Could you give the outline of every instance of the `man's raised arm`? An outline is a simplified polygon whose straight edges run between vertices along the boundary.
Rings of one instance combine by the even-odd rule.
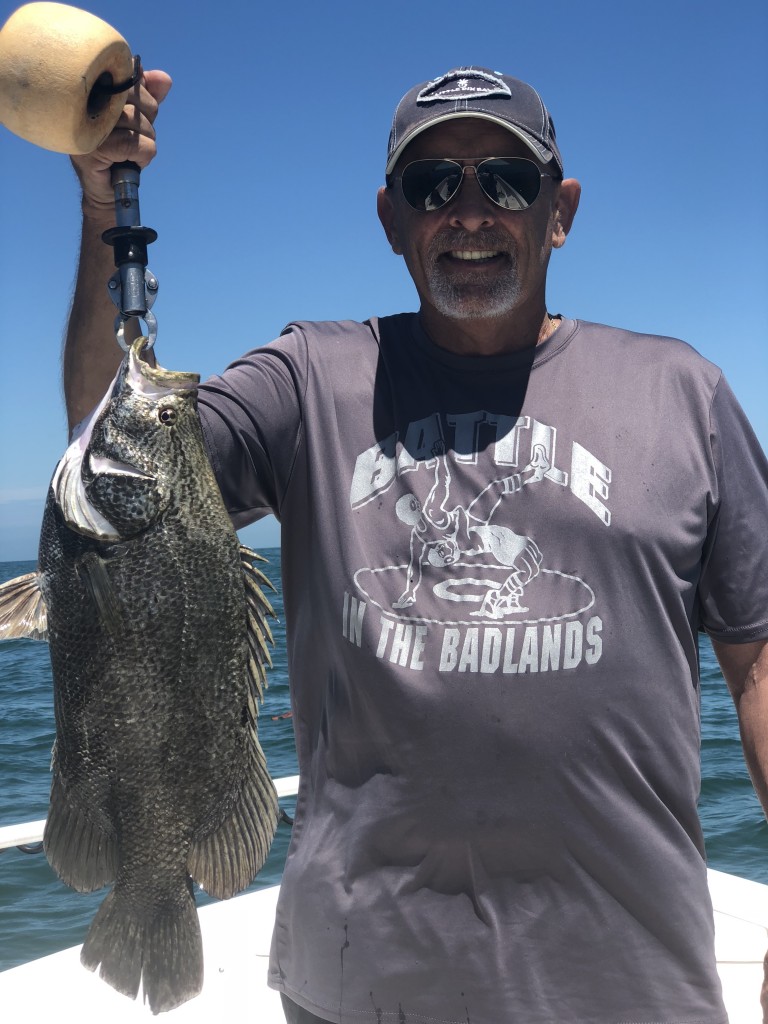
[[[102,232],[115,225],[114,196],[110,175],[112,163],[130,160],[145,168],[156,154],[154,122],[159,106],[171,87],[171,78],[163,71],[147,71],[129,99],[115,128],[98,150],[85,156],[72,157],[72,161],[82,186],[83,233],[77,278],[64,349],[63,364],[64,390],[70,431],[99,402],[115,373],[122,355],[114,339],[115,308],[108,296],[107,282],[114,269],[112,248],[101,240]]]

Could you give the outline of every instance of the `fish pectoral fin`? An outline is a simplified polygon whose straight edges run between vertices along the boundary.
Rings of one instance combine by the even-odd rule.
[[[39,586],[39,576],[36,571],[11,580],[0,586],[0,641],[15,638],[26,638],[44,641],[48,639],[47,630],[47,612],[45,602]]]
[[[113,881],[117,875],[118,857],[117,840],[92,820],[85,808],[69,797],[62,783],[54,753],[53,776],[49,810],[44,833],[44,847],[47,858],[52,868],[63,881],[78,892],[92,892]]]
[[[108,571],[106,562],[95,552],[89,551],[76,561],[75,568],[79,578],[90,595],[108,632],[116,636],[122,631],[124,617],[116,591]]]
[[[253,728],[249,736],[249,761],[241,775],[242,781],[239,793],[235,796],[231,809],[225,818],[212,832],[193,842],[188,861],[188,870],[193,879],[210,895],[219,899],[229,898],[247,887],[261,868],[267,857],[277,826],[279,810],[276,792],[267,768],[265,758]]]

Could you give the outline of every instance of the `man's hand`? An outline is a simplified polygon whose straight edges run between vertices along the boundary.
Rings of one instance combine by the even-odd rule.
[[[161,70],[144,71],[140,82],[130,92],[127,102],[113,131],[96,151],[88,155],[71,157],[72,163],[79,178],[83,189],[83,212],[114,214],[114,192],[111,184],[110,171],[112,163],[130,160],[142,168],[146,167],[154,157],[157,151],[154,123],[160,105],[170,90],[172,83],[170,76]]]

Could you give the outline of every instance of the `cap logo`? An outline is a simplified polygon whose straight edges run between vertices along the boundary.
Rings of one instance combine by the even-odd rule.
[[[497,96],[508,98],[512,95],[509,87],[501,78],[483,71],[467,68],[461,68],[450,72],[432,81],[419,92],[416,98],[417,104],[425,104],[443,101],[454,101],[458,99],[472,99]]]

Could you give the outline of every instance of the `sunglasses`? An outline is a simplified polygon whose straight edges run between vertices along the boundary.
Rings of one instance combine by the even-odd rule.
[[[518,211],[527,209],[539,197],[542,177],[555,177],[541,171],[533,161],[525,158],[490,158],[463,165],[451,159],[421,159],[409,163],[397,177],[400,181],[405,200],[414,209],[421,212],[430,212],[440,209],[455,197],[461,186],[465,170],[469,167],[473,167],[479,185],[487,198],[502,209]]]

